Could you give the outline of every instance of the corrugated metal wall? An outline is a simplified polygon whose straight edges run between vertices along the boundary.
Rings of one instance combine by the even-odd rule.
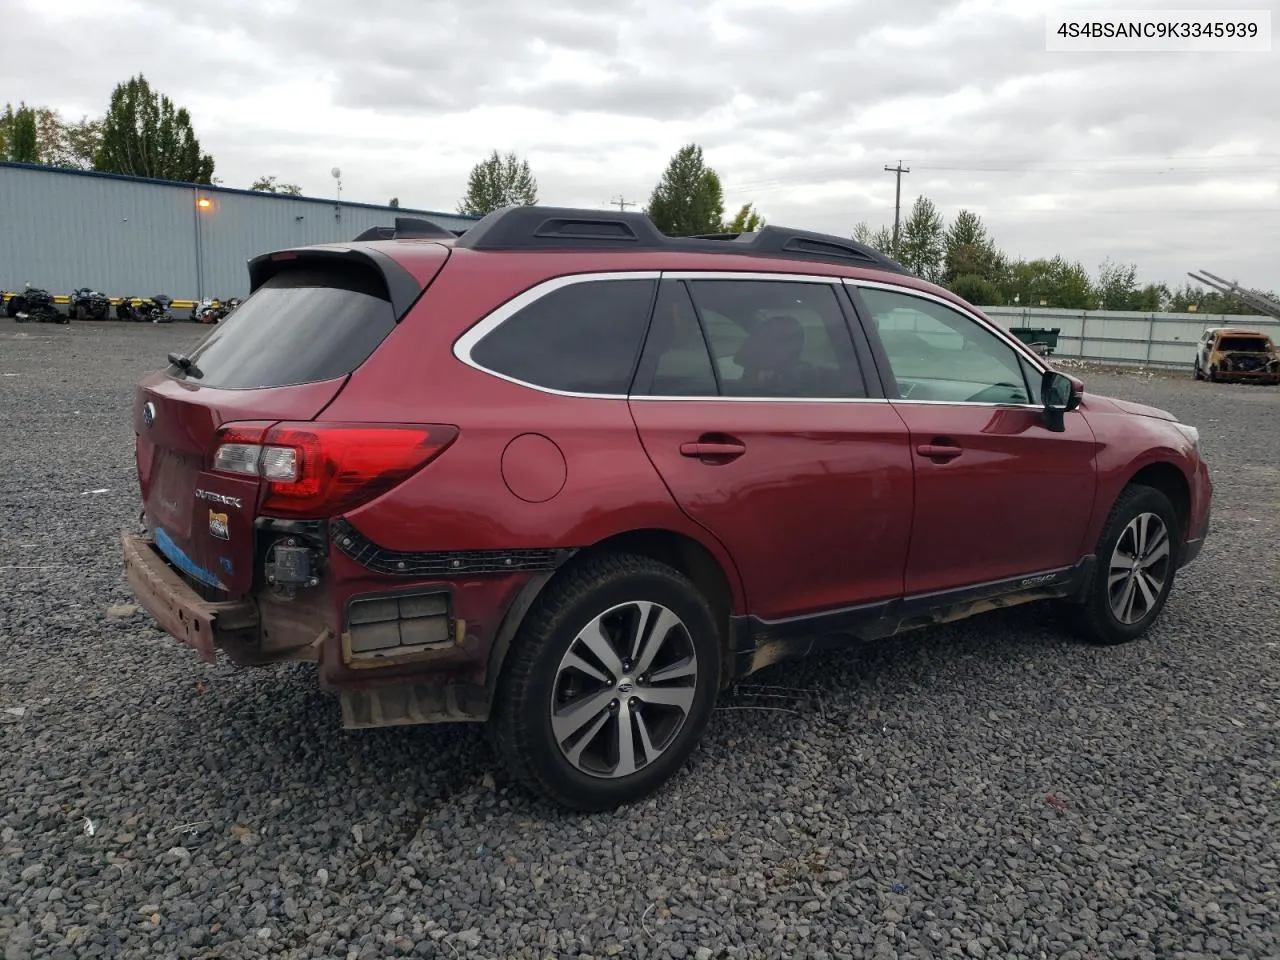
[[[300,244],[349,241],[371,226],[390,225],[397,214],[427,218],[449,229],[464,229],[474,220],[455,215],[160,182],[0,163],[0,290],[21,290],[26,282],[62,294],[87,285],[113,296],[165,294],[176,299],[245,296],[248,291],[246,259],[271,250]],[[206,209],[196,205],[201,196],[211,201]]]
[[[1194,360],[1196,343],[1205,329],[1212,327],[1236,327],[1263,331],[1280,343],[1280,321],[1270,317],[1205,314],[1182,314],[1105,311],[1073,311],[1044,308],[982,307],[983,312],[1003,327],[1060,328],[1059,343],[1054,355],[1116,364],[1191,367]]]

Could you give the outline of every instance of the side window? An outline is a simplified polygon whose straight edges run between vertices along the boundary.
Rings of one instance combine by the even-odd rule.
[[[718,387],[709,352],[691,299],[683,281],[665,280],[660,287],[633,393],[644,395],[670,397],[705,397],[718,395]]]
[[[729,397],[830,398],[862,398],[867,394],[847,324],[833,288],[827,284],[779,280],[695,280],[688,283],[712,356],[721,394]]]
[[[956,310],[923,297],[874,288],[859,288],[860,297],[867,307],[903,399],[949,402],[972,402],[1026,404],[1035,403],[1023,371],[1019,353],[980,324]]]
[[[471,360],[494,372],[532,385],[566,392],[617,395],[627,395],[648,319],[656,280],[602,280],[573,283],[546,294],[508,318],[473,346]]]

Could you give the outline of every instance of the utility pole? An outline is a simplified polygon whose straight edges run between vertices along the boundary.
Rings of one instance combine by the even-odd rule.
[[[625,212],[626,207],[638,205],[632,201],[627,201],[620,196],[609,201],[610,205],[617,205],[621,211]]]
[[[893,233],[893,244],[894,258],[898,257],[899,244],[901,185],[901,178],[903,173],[909,173],[911,169],[903,167],[900,160],[896,167],[885,166],[885,171],[896,173],[895,208],[895,213]]]

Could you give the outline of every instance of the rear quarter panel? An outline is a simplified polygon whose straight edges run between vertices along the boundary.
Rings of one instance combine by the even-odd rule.
[[[449,423],[459,427],[459,438],[435,461],[391,492],[347,515],[364,535],[389,550],[419,551],[585,547],[622,532],[657,528],[683,534],[702,544],[719,562],[733,590],[735,612],[745,612],[740,578],[724,546],[681,512],[642,449],[627,401],[564,397],[535,391],[470,368],[453,357],[453,343],[470,326],[505,301],[550,276],[545,259],[457,253],[406,318],[359,370],[319,419],[339,421]],[[573,272],[617,268],[617,261],[599,266],[578,262]],[[645,270],[633,258],[627,267]]]

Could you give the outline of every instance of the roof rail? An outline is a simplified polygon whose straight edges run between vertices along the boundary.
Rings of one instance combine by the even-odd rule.
[[[396,217],[393,227],[381,226],[372,227],[355,237],[353,242],[386,239],[423,239],[454,238],[460,234],[428,220],[406,217]]]
[[[911,272],[882,253],[850,239],[768,224],[756,232],[673,237],[663,235],[649,217],[642,213],[534,206],[511,206],[490,213],[460,236],[454,247],[480,251],[613,250],[717,253],[811,261],[835,262],[905,274]]]

